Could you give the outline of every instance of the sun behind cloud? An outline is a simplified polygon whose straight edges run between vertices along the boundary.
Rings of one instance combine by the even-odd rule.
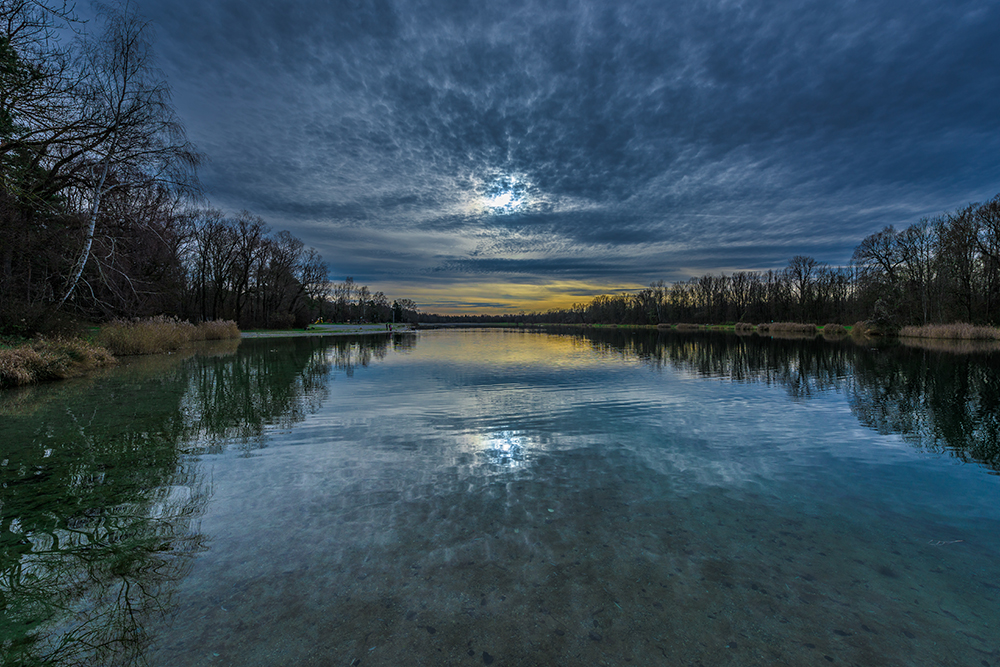
[[[510,215],[527,209],[530,205],[529,194],[529,185],[524,177],[516,175],[499,173],[485,183],[481,197],[483,211],[492,215]]]

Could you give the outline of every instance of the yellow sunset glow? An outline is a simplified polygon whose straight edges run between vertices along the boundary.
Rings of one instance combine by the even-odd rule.
[[[381,289],[387,294],[397,294],[416,301],[421,312],[446,315],[469,314],[488,314],[492,315],[525,312],[543,312],[554,309],[564,309],[578,303],[587,303],[597,295],[640,290],[646,286],[635,283],[600,283],[580,281],[552,281],[544,283],[505,283],[483,281],[439,286],[415,286],[404,283],[381,284],[373,289]]]

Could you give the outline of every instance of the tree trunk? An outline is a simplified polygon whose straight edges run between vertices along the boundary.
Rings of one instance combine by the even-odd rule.
[[[60,309],[73,292],[81,277],[89,257],[95,235],[96,225],[100,210],[101,197],[108,174],[110,166],[109,160],[105,160],[102,173],[94,193],[94,199],[91,209],[84,243],[79,256],[73,267],[66,289],[62,297],[56,305],[54,310]]]

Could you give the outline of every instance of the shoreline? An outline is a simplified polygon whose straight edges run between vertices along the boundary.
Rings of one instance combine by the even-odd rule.
[[[241,332],[241,338],[267,338],[290,337],[329,336],[341,336],[387,334],[406,333],[416,331],[415,327],[409,324],[403,325],[395,325],[391,331],[386,330],[386,324],[366,324],[362,325],[340,324],[324,324],[320,325],[310,325],[309,329],[301,330],[261,331]]]

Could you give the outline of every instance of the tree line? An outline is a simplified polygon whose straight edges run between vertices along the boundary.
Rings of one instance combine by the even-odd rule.
[[[784,321],[848,324],[863,320],[886,330],[908,325],[962,322],[996,326],[1000,321],[1000,194],[987,202],[970,204],[953,212],[922,219],[902,230],[889,226],[865,238],[855,250],[848,266],[831,266],[807,256],[794,256],[783,269],[703,276],[667,284],[660,280],[639,291],[597,296],[589,302],[551,311],[470,317],[423,316],[424,321],[647,325],[665,323],[719,324],[743,322],[753,324]]]
[[[196,169],[203,158],[188,141],[170,102],[169,90],[154,64],[150,27],[128,2],[103,9],[96,36],[86,36],[70,5],[53,0],[0,0],[0,334],[26,334],[59,326],[60,319],[102,320],[168,314],[191,320],[232,319],[242,327],[300,327],[318,318],[373,321],[414,320],[417,306],[407,299],[392,302],[349,279],[334,286],[320,254],[287,231],[273,232],[261,218],[246,211],[234,216],[196,205],[200,200]]]

